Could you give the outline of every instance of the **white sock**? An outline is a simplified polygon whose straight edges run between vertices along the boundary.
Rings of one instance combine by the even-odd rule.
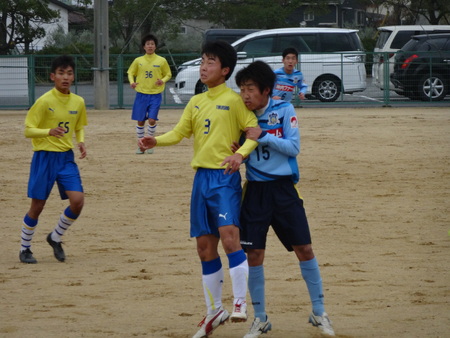
[[[213,273],[206,275],[202,275],[202,277],[204,292],[207,309],[207,314],[213,314],[218,309],[222,306],[222,288],[224,276],[223,268]]]
[[[234,304],[238,303],[239,305],[243,301],[245,301],[248,287],[248,277],[249,269],[247,259],[236,267],[230,268],[229,272],[231,277],[234,299]]]
[[[144,128],[144,126],[142,126],[136,125],[136,133],[138,138],[143,138],[145,133]]]
[[[150,125],[148,125],[147,130],[149,136],[154,136],[156,131],[157,126],[156,124],[152,126]]]

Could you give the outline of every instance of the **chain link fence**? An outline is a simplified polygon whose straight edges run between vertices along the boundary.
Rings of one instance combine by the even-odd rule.
[[[321,69],[341,67],[331,82],[329,77],[321,84],[331,86],[327,90],[338,90],[338,95],[334,101],[328,102],[318,99],[317,79],[312,80],[317,62],[302,62],[302,55],[298,56],[300,60],[298,67],[305,75],[305,81],[311,89],[306,100],[301,101],[297,98],[292,102],[296,106],[314,106],[329,107],[346,105],[371,106],[419,105],[450,106],[450,60],[444,64],[429,63],[426,74],[418,78],[405,79],[405,81],[415,81],[411,88],[418,91],[414,96],[409,92],[405,93],[402,88],[394,86],[390,78],[389,56],[382,53],[366,53],[365,60],[348,60],[348,56],[343,53],[340,58],[346,62],[327,62],[325,58],[321,61]],[[53,87],[50,77],[51,62],[58,55],[28,55],[26,56],[0,56],[0,109],[28,109],[40,96]],[[110,93],[109,104],[111,109],[130,109],[134,101],[135,91],[129,87],[127,72],[129,66],[133,60],[142,54],[130,55],[110,55],[109,65]],[[198,58],[199,54],[159,54],[167,59],[171,68],[173,77],[167,84],[163,96],[162,108],[184,107],[190,98],[195,94],[194,90],[187,92],[182,90],[180,81],[176,82],[178,73],[182,74],[188,67],[181,71],[180,67],[184,62]],[[71,88],[73,92],[83,97],[88,108],[94,108],[94,55],[73,55],[76,63],[75,81]],[[345,68],[354,63],[362,63],[365,74],[365,87],[350,94],[346,87],[355,77],[354,68]],[[186,79],[183,85],[193,88],[198,84],[198,71],[191,71],[192,75]],[[281,66],[279,60],[270,65],[276,69]],[[420,90],[428,91],[429,95],[418,95]],[[436,100],[434,93],[440,93],[439,100]],[[388,60],[381,64],[374,60]],[[420,80],[425,83],[415,83]]]

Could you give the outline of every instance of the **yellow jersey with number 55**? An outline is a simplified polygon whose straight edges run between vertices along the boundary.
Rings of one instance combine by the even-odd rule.
[[[25,121],[25,136],[32,139],[33,151],[42,151],[64,152],[73,148],[73,135],[76,135],[77,142],[84,142],[84,128],[87,124],[87,117],[85,103],[83,98],[73,93],[64,94],[54,88],[41,96],[30,109],[27,114]],[[64,136],[60,138],[49,135],[50,129],[61,127],[66,129]]]

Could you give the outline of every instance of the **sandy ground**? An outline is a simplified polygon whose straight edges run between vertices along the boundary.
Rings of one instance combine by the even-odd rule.
[[[0,210],[1,244],[0,267],[0,337],[191,337],[205,312],[199,262],[195,248],[195,241],[189,238],[189,201],[193,172],[189,164],[192,153],[192,140],[184,140],[177,146],[156,149],[154,155],[135,155],[134,123],[130,119],[130,111],[89,111],[89,125],[86,130],[88,157],[78,161],[82,174],[86,195],[85,207],[81,216],[65,235],[66,263],[58,263],[45,240],[66,205],[54,189],[40,220],[32,248],[39,264],[27,265],[18,261],[21,224],[30,202],[26,195],[29,165],[32,154],[30,141],[23,137],[24,111],[0,111]],[[446,108],[419,108],[311,109],[297,109],[302,135],[302,153],[298,159],[302,176],[299,186],[303,196],[312,231],[314,251],[319,261],[324,285],[326,306],[338,337],[450,337],[450,329],[450,110]],[[263,337],[320,337],[318,330],[307,323],[310,306],[309,298],[295,258],[281,247],[271,232],[265,265],[266,273],[267,307],[274,329]],[[228,323],[214,332],[213,337],[243,337],[251,321],[238,324]],[[178,120],[182,110],[161,110],[158,134],[170,130]],[[225,269],[224,304],[231,310],[232,296],[229,275]]]

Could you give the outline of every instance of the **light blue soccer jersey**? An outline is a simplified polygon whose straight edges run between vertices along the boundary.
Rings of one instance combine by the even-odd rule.
[[[300,93],[306,94],[307,88],[308,87],[304,82],[303,75],[300,71],[295,69],[291,74],[287,74],[284,70],[284,66],[274,71],[276,78],[276,82],[274,87],[272,96],[279,96],[283,101],[291,102],[296,87],[298,87]]]
[[[293,105],[285,101],[270,99],[268,106],[262,115],[258,116],[258,123],[263,131],[258,141],[259,145],[249,156],[246,162],[246,178],[250,181],[269,181],[290,176],[296,184],[299,179],[299,171],[296,157],[300,151],[300,136],[297,118]]]

